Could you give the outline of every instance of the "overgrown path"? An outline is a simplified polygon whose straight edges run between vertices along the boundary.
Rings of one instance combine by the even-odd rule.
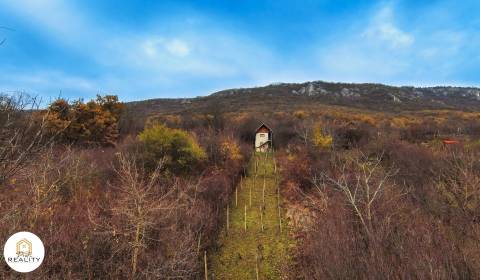
[[[287,228],[284,218],[284,212],[281,207],[281,199],[278,189],[278,180],[275,161],[272,154],[258,153],[253,157],[246,176],[237,187],[236,194],[234,193],[228,207],[228,215],[226,224],[219,238],[217,252],[211,252],[209,257],[212,270],[209,279],[284,279],[285,269],[289,261],[288,251],[291,243],[288,236]]]

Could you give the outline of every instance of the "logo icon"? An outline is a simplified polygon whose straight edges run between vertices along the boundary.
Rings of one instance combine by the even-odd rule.
[[[40,266],[43,261],[44,257],[44,247],[42,242],[39,237],[32,233],[28,232],[19,232],[12,235],[7,241],[4,247],[4,258],[9,267],[18,272],[24,272],[22,273],[30,272],[36,269]]]
[[[26,239],[22,239],[16,243],[16,252],[18,256],[27,256],[27,257],[32,255],[32,243]]]

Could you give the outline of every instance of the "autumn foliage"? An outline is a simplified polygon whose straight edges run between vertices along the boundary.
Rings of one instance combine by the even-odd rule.
[[[296,279],[480,279],[480,173],[479,114],[453,111],[423,111],[394,114],[325,107],[321,112],[307,110],[241,114],[220,112],[217,108],[211,112],[188,114],[153,114],[134,129],[119,128],[125,107],[115,96],[104,96],[88,102],[57,100],[45,110],[27,111],[10,98],[0,97],[0,234],[4,239],[15,232],[28,230],[40,236],[46,245],[48,256],[40,268],[30,275],[36,279],[203,279],[203,251],[214,252],[217,248],[218,235],[226,219],[225,209],[247,167],[253,149],[254,131],[261,120],[272,127],[276,162],[280,174],[280,190],[286,215],[284,220],[296,241],[291,253],[291,266],[284,268],[283,275]],[[20,277],[4,265],[0,267],[0,279],[11,279]],[[442,144],[443,136],[457,140],[459,145],[450,146]],[[125,121],[127,128],[133,123]]]
[[[1,159],[0,178],[0,236],[6,237],[18,231],[31,231],[41,237],[48,251],[48,255],[41,267],[30,275],[36,279],[197,279],[203,275],[199,259],[203,251],[213,248],[224,219],[224,209],[252,153],[245,143],[238,141],[237,124],[231,123],[226,129],[201,119],[191,122],[186,118],[150,125],[138,134],[118,136],[117,124],[124,106],[114,97],[101,97],[87,103],[57,100],[35,118],[23,114],[21,109],[16,109],[15,114],[0,110],[0,116],[14,116],[14,122],[0,131],[6,140],[16,145],[3,145],[0,154],[13,156]],[[27,129],[17,141],[13,141],[23,125],[36,128],[45,118],[45,130]],[[0,279],[10,279],[19,276],[2,264],[0,271]],[[45,143],[29,135],[50,135]]]
[[[107,95],[103,97],[99,96],[94,100],[85,103],[80,100],[70,103],[64,99],[59,99],[50,104],[48,111],[46,122],[47,127],[50,133],[58,136],[58,140],[68,143],[74,143],[88,145],[114,145],[119,136],[118,127],[118,121],[124,105],[118,101],[116,96]]]
[[[147,128],[139,134],[139,140],[144,146],[144,155],[147,165],[151,166],[156,166],[159,161],[163,161],[166,168],[172,172],[176,173],[188,171],[193,171],[200,162],[206,158],[206,153],[198,144],[195,138],[187,132],[180,129],[169,128],[162,124],[156,124],[151,127]]]

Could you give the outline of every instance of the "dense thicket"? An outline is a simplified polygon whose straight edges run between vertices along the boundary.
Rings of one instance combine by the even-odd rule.
[[[21,108],[15,109],[17,115],[9,114],[15,122],[2,130],[2,139],[9,135],[14,137],[21,127],[38,125],[38,120],[45,120],[35,131],[55,139],[47,143],[38,141],[34,142],[35,150],[25,150],[32,142],[18,140],[18,146],[2,145],[2,152],[7,154],[25,151],[18,172],[10,174],[7,169],[1,169],[2,180],[0,190],[0,235],[4,238],[18,231],[31,231],[41,237],[47,249],[47,256],[41,267],[31,275],[37,279],[167,279],[195,279],[200,277],[202,252],[213,245],[223,219],[223,209],[250,156],[251,149],[237,139],[236,124],[230,124],[228,128],[214,129],[206,122],[195,124],[196,129],[184,130],[188,123],[182,120],[147,127],[142,133],[118,136],[116,123],[120,116],[122,106],[115,97],[100,97],[96,100],[86,103],[57,100],[34,118],[26,118]],[[4,264],[0,268],[0,279],[11,279],[19,277]],[[6,111],[2,109],[0,116],[7,115]]]
[[[450,129],[437,123],[431,135],[428,124],[420,124],[388,130],[381,127],[349,124],[347,131],[344,126],[331,125],[335,145],[330,149],[319,149],[314,136],[312,142],[296,145],[295,152],[284,152],[282,157],[283,175],[282,188],[284,196],[288,199],[289,210],[288,215],[295,231],[299,245],[295,251],[296,269],[292,270],[291,277],[301,279],[409,279],[413,278],[456,279],[475,279],[480,277],[480,250],[477,245],[480,241],[480,165],[477,141],[474,135],[451,130],[450,134],[444,132]],[[442,144],[442,138],[455,138],[459,143],[454,145]]]
[[[224,209],[252,153],[254,132],[261,120],[273,129],[275,150],[282,175],[281,192],[286,199],[287,221],[296,240],[292,267],[285,271],[286,276],[295,279],[366,279],[405,278],[474,279],[480,277],[480,170],[479,114],[454,111],[427,111],[398,114],[361,111],[350,112],[334,107],[320,111],[306,111],[238,114],[223,112],[218,106],[205,113],[174,115],[152,115],[142,124],[113,96],[100,97],[87,103],[56,100],[45,110],[29,110],[36,102],[24,96],[0,96],[0,234],[4,239],[14,232],[28,230],[40,236],[48,250],[45,262],[31,277],[41,279],[197,279],[202,276],[201,256],[204,250],[211,248],[222,225]],[[0,269],[0,279],[13,279],[17,277],[5,264]],[[459,144],[445,145],[444,139],[456,140]]]

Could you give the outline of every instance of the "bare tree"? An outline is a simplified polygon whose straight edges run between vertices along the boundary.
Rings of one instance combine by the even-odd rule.
[[[28,170],[33,170],[36,172],[30,172],[25,176],[28,183],[28,187],[31,208],[29,221],[31,228],[35,225],[39,216],[41,215],[43,209],[48,208],[52,208],[55,202],[72,198],[77,198],[76,192],[93,171],[94,167],[85,164],[82,152],[68,146],[61,150],[61,156],[55,152],[54,146],[47,149],[40,155],[36,161],[29,166]]]
[[[480,162],[478,159],[478,155],[473,152],[454,152],[449,154],[446,160],[446,164],[447,168],[440,174],[435,182],[437,193],[440,194],[440,198],[446,205],[460,216],[466,219],[466,221],[471,222],[480,214]]]
[[[323,184],[331,186],[342,193],[369,237],[373,237],[373,232],[374,206],[381,198],[384,191],[393,185],[388,180],[397,173],[398,169],[390,168],[386,170],[380,165],[383,157],[383,153],[375,157],[371,158],[363,154],[349,158],[347,161],[337,168],[338,171],[337,176],[333,177],[323,174]],[[317,177],[315,178],[315,185],[319,185]],[[322,189],[317,187],[320,193]]]
[[[298,136],[303,142],[305,146],[307,146],[309,142],[310,140],[311,142],[311,129],[312,131],[314,125],[314,121],[312,119],[309,119],[305,120],[299,121],[299,123],[295,125],[294,129]]]
[[[38,110],[40,102],[37,98],[33,98],[23,93],[12,95],[0,94],[0,185],[19,172],[33,157],[39,153],[53,141],[53,137],[47,139],[45,132],[45,120],[49,114],[39,114]]]
[[[176,205],[173,195],[177,186],[162,185],[159,181],[163,164],[159,164],[157,168],[148,175],[137,163],[133,156],[128,156],[118,153],[118,166],[114,168],[118,178],[118,185],[113,187],[117,193],[112,202],[113,206],[108,210],[113,217],[113,221],[107,221],[99,222],[93,217],[89,211],[91,220],[98,228],[102,228],[116,240],[124,240],[124,242],[119,242],[119,248],[117,252],[128,250],[130,254],[131,268],[131,277],[134,278],[138,270],[138,261],[143,249],[145,249],[148,240],[153,238],[148,234],[160,225],[162,221],[170,217],[175,209]]]

